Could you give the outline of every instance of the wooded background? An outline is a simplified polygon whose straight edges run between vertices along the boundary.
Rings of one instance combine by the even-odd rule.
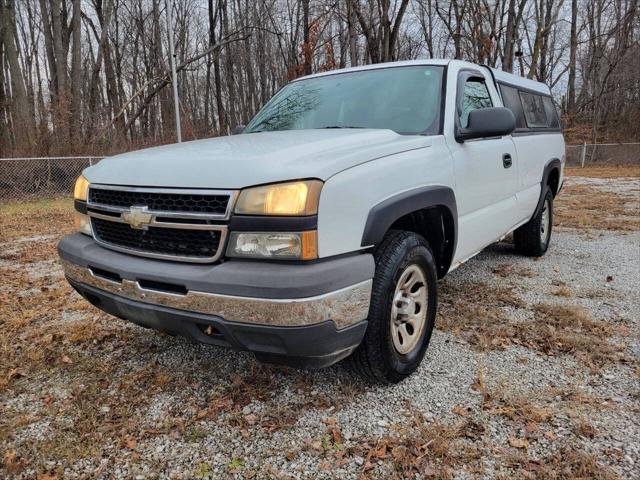
[[[457,58],[485,64],[547,83],[563,116],[569,142],[640,141],[640,18],[637,0],[327,0],[174,0],[173,29],[167,29],[165,0],[0,0],[0,157],[18,155],[106,154],[143,146],[175,141],[175,127],[169,68],[168,33],[174,31],[183,134],[186,140],[228,133],[234,126],[245,123],[288,80],[310,73],[363,64],[418,58]]]

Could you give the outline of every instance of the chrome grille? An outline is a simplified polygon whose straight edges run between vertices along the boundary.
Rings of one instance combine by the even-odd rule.
[[[137,255],[170,260],[204,263],[217,261],[223,251],[228,227],[220,221],[228,219],[236,197],[236,191],[163,189],[93,185],[89,187],[87,212],[91,219],[94,239],[105,247]]]

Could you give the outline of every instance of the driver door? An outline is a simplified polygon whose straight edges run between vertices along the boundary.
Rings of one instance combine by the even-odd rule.
[[[449,142],[454,164],[459,220],[459,238],[456,256],[456,260],[465,260],[510,231],[518,223],[518,212],[516,198],[518,174],[517,156],[513,138],[509,135],[502,137],[483,138],[458,142]],[[455,123],[462,128],[466,126],[471,110],[501,105],[492,80],[487,80],[483,72],[479,70],[464,69],[459,72],[456,93]]]

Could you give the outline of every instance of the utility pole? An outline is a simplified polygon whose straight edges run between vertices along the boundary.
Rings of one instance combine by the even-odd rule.
[[[181,143],[182,139],[180,117],[176,66],[176,58],[174,46],[172,13],[173,9],[173,0],[165,0],[167,15],[167,23],[169,43],[170,63],[172,79],[174,103],[177,142]]]

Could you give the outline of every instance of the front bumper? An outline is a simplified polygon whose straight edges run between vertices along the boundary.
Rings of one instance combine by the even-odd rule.
[[[319,367],[333,363],[348,355],[360,342],[365,332],[374,270],[373,258],[367,254],[308,264],[300,264],[230,261],[217,265],[180,264],[131,256],[105,249],[88,237],[75,234],[64,238],[58,248],[65,274],[71,285],[93,304],[106,312],[144,326],[187,337],[195,341],[253,351],[262,361]]]

